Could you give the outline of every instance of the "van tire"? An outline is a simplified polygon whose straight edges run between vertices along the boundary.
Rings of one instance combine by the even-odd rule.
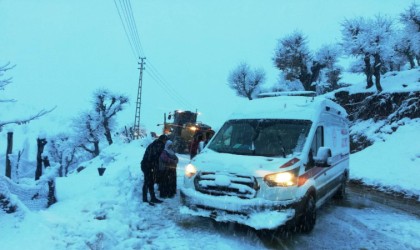
[[[303,209],[303,212],[298,222],[298,231],[304,233],[308,233],[312,231],[315,225],[316,221],[316,202],[313,194],[309,193],[306,197]]]

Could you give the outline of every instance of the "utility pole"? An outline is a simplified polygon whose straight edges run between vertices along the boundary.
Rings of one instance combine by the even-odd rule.
[[[139,79],[138,92],[136,104],[135,118],[134,122],[133,131],[133,135],[134,139],[138,139],[140,136],[140,114],[141,104],[142,84],[143,70],[145,69],[144,65],[147,64],[143,61],[147,58],[143,57],[142,57],[140,58],[141,62],[139,63],[140,67],[140,72]]]

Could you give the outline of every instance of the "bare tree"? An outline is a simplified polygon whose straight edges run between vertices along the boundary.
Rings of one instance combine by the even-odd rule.
[[[0,66],[0,77],[2,77],[4,76],[5,72],[9,70],[14,68],[16,66],[14,65],[10,66],[10,62],[9,62],[2,66]],[[11,83],[12,78],[10,77],[8,78],[2,79],[0,78],[0,90],[4,90],[4,87],[9,84]],[[13,100],[4,100],[7,101],[15,101]]]
[[[228,78],[228,83],[229,87],[236,91],[237,96],[246,97],[250,100],[254,99],[253,98],[260,90],[261,85],[265,82],[265,72],[261,69],[257,69],[253,71],[250,68],[246,63],[240,63],[238,67],[231,72]]]
[[[404,27],[404,33],[407,35],[405,36],[411,38],[407,41],[408,43],[409,51],[405,51],[409,53],[406,54],[409,60],[413,59],[411,56],[415,57],[417,61],[417,65],[420,65],[420,7],[417,3],[413,2],[400,16],[400,20]],[[413,68],[413,61],[410,61],[411,68]]]
[[[67,176],[70,167],[75,163],[78,158],[80,162],[80,155],[77,155],[78,151],[79,151],[77,145],[73,141],[70,135],[65,134],[61,133],[49,139],[49,143],[47,148],[49,157],[50,156],[51,160],[60,164],[59,173],[59,177]]]
[[[366,76],[367,88],[373,87],[373,75],[375,78],[375,85],[378,91],[382,92],[382,87],[380,83],[380,78],[383,61],[391,57],[394,53],[391,41],[392,36],[395,34],[392,25],[392,19],[378,15],[373,19],[358,18],[344,21],[342,33],[343,41],[343,49],[346,54],[363,59],[364,63],[364,68],[363,70]]]
[[[41,117],[51,112],[56,108],[54,106],[54,108],[47,110],[44,109],[33,115],[31,115],[27,117],[16,118],[8,120],[0,120],[0,132],[2,128],[2,127],[9,124],[18,124],[18,125],[27,123],[31,121]],[[9,63],[4,64],[6,65],[0,66],[0,90],[4,90],[6,85],[10,84],[12,82],[12,78],[11,77],[7,78],[3,78],[5,73],[9,70],[13,69],[16,66]],[[12,99],[0,99],[0,103],[5,103],[16,102],[16,100]]]
[[[397,55],[399,55],[406,58],[408,61],[410,65],[410,67],[412,70],[415,66],[415,60],[414,60],[416,56],[412,46],[413,42],[412,40],[412,36],[407,36],[403,37],[399,37],[399,39],[394,45],[394,49]]]
[[[100,120],[96,113],[88,112],[84,112],[79,116],[75,119],[73,121],[74,126],[76,135],[75,142],[78,146],[92,155],[92,158],[98,156],[100,152],[100,139],[104,134],[104,130]]]
[[[307,39],[301,32],[295,31],[295,32],[280,39],[277,46],[273,60],[274,63],[277,68],[282,71],[280,82],[284,82],[292,84],[296,84],[296,81],[300,81],[304,89],[310,91],[317,91],[317,85],[322,85],[322,89],[335,89],[340,78],[341,70],[337,65],[337,60],[339,53],[335,45],[325,45],[314,55],[309,49]],[[327,78],[325,82],[318,82],[323,74]],[[325,88],[327,84],[329,88]]]
[[[101,140],[105,136],[109,145],[113,143],[111,132],[115,125],[115,115],[120,111],[122,111],[126,103],[128,103],[128,96],[114,94],[107,90],[103,89],[100,89],[94,92],[93,110],[86,111],[73,120],[73,125],[75,129],[75,134],[74,143],[78,147],[91,154],[92,158],[98,156],[100,152]]]
[[[342,24],[343,29],[342,32],[343,40],[342,44],[345,53],[352,56],[357,57],[363,58],[364,63],[363,70],[362,70],[366,76],[366,80],[367,84],[366,88],[369,88],[373,86],[372,76],[371,59],[369,54],[364,47],[363,40],[361,37],[366,31],[366,20],[363,18],[350,19],[352,20],[346,19]],[[355,64],[352,69],[354,73],[358,69]],[[359,63],[358,66],[362,66]]]
[[[49,110],[42,110],[35,114],[24,117],[10,119],[8,120],[0,120],[0,132],[4,126],[11,124],[15,124],[19,125],[24,124],[41,117],[53,111],[55,107]],[[10,65],[10,61],[2,66],[0,66],[0,90],[4,90],[6,86],[12,82],[12,77],[5,78],[4,76],[7,71],[13,69],[16,65]],[[12,143],[12,134],[8,134],[8,148],[6,158],[6,176],[10,178],[11,176],[11,166],[9,156],[12,152],[12,147],[11,149]],[[12,103],[17,101],[13,99],[0,99],[0,103]],[[6,110],[4,109],[0,109],[0,112]]]
[[[114,94],[109,91],[105,89],[98,89],[94,94],[94,104],[95,110],[99,116],[99,120],[103,127],[105,136],[110,146],[113,142],[111,132],[112,127],[114,122],[114,118],[117,113],[123,110],[123,109],[129,100],[127,96]]]
[[[319,79],[321,81],[316,84],[318,93],[322,93],[331,91],[339,88],[340,86],[339,81],[341,77],[342,68],[338,64],[338,59],[341,53],[338,45],[332,44],[324,45],[319,49],[315,55],[314,62],[322,68],[318,71],[312,69],[312,84]]]
[[[295,32],[280,39],[277,46],[275,50],[275,55],[273,61],[276,67],[283,72],[284,77],[286,81],[292,81],[299,80],[302,84],[305,90],[315,90],[315,88],[311,86],[312,80],[312,76],[310,71],[311,67],[314,70],[320,70],[321,66],[320,64],[315,64],[311,65],[313,57],[308,47],[307,43],[307,39],[300,31],[295,31]]]

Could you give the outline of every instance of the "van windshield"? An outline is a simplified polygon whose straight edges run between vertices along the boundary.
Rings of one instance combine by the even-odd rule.
[[[242,119],[238,120],[230,120],[225,123],[208,146],[208,148],[217,152],[244,155],[269,156],[286,157],[291,154],[299,154],[302,150],[311,126],[312,122],[308,120],[258,119]]]

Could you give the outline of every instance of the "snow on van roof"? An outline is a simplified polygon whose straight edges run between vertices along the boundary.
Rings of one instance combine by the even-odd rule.
[[[230,115],[229,119],[264,119],[288,119],[309,120],[314,121],[318,116],[319,112],[328,108],[330,110],[343,117],[347,116],[345,109],[336,103],[324,97],[286,96],[277,96],[273,97],[257,99],[252,100],[241,106]]]

